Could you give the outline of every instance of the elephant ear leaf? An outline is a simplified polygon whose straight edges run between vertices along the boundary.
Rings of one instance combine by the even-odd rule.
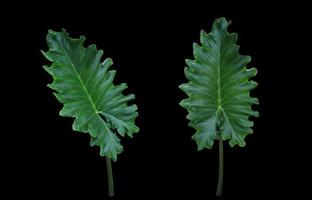
[[[194,60],[186,59],[185,75],[189,82],[179,86],[189,97],[180,102],[181,106],[187,109],[188,113],[187,117],[190,121],[189,125],[197,130],[196,134],[192,136],[198,146],[198,150],[205,148],[211,149],[215,140],[220,138],[223,140],[229,140],[230,146],[238,145],[242,147],[245,146],[245,136],[252,133],[253,122],[248,118],[259,116],[258,112],[251,109],[253,104],[258,104],[258,99],[250,96],[250,91],[257,86],[257,83],[248,79],[258,74],[255,68],[247,68],[247,65],[250,61],[252,57],[239,54],[239,47],[236,43],[238,38],[236,33],[228,33],[227,29],[229,24],[225,18],[219,18],[213,23],[212,32],[207,34],[205,31],[201,31],[200,40],[201,45],[195,44],[193,46]]]
[[[128,105],[128,102],[136,97],[132,94],[126,95],[121,94],[128,86],[124,83],[115,86],[113,83],[116,71],[108,69],[113,65],[112,59],[108,58],[101,62],[103,51],[97,49],[95,45],[84,47],[85,38],[83,35],[78,39],[73,39],[69,37],[65,30],[61,32],[55,32],[50,30],[46,38],[49,49],[47,52],[42,52],[47,59],[52,62],[51,66],[44,66],[44,68],[53,78],[53,82],[47,86],[56,91],[53,95],[64,105],[60,112],[61,116],[75,118],[73,125],[73,130],[85,133],[89,133],[91,137],[90,146],[96,145],[100,147],[100,155],[109,157],[114,160],[117,160],[117,155],[123,151],[118,134],[122,136],[126,134],[131,137],[140,130],[135,124],[135,118],[138,116],[136,104]]]

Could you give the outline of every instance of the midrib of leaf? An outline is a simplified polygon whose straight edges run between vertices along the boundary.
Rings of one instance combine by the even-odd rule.
[[[221,112],[224,116],[224,117],[229,123],[229,125],[234,134],[235,132],[229,119],[226,113],[222,107],[221,91],[224,88],[221,88],[221,75],[220,71],[221,65],[220,66],[221,54],[222,36],[223,34],[222,26],[220,30],[220,35],[218,43],[218,54],[217,77],[217,83],[218,101],[218,108],[216,112],[221,111]]]
[[[99,115],[100,111],[97,110],[93,101],[80,75],[76,69],[76,68],[71,58],[68,54],[65,48],[63,48],[63,50],[65,54],[68,58],[70,62],[70,66],[71,66],[75,74],[78,78],[79,82],[88,99],[93,108],[95,113],[98,117],[103,123],[105,128],[108,132],[110,135],[111,133],[111,132],[109,128],[107,126],[105,122],[103,122],[103,120]]]
[[[222,29],[221,30],[221,31],[218,43],[219,43],[218,46],[218,55],[217,72],[217,96],[218,110],[222,110],[221,93],[221,83],[220,68],[221,68],[220,63],[221,51]]]

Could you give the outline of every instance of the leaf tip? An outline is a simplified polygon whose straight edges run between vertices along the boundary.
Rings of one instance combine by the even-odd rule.
[[[247,69],[247,73],[248,72],[252,75],[250,77],[256,76],[258,74],[258,70],[255,68],[249,68],[251,69]]]
[[[224,23],[229,24],[230,23],[230,19],[229,22],[225,17],[221,17],[217,19],[219,23]]]
[[[113,64],[113,60],[110,58],[106,58],[101,64],[101,66],[107,70],[109,69],[109,66],[110,68]]]
[[[192,62],[192,60],[190,59],[185,59],[185,62],[187,66],[190,66]]]
[[[104,53],[105,52],[101,49],[97,51],[99,52],[98,53],[102,56]]]
[[[184,100],[183,100],[179,102],[179,105],[182,107],[186,106],[185,105]]]
[[[257,98],[255,98],[255,100],[254,104],[259,105],[259,99]],[[254,82],[254,83],[258,85],[258,83]]]
[[[44,50],[40,50],[40,51],[44,56],[45,54]]]
[[[47,72],[51,75],[53,76],[53,72],[52,72],[51,68],[45,65],[43,66],[42,66],[46,72]],[[51,84],[48,84],[48,88],[49,86]]]
[[[244,138],[242,141],[238,143],[238,146],[241,147],[245,147],[246,145],[246,141],[245,143]],[[252,132],[251,131],[251,133],[252,133]]]
[[[200,36],[201,38],[207,35],[207,34],[204,29],[201,29],[200,34]]]
[[[40,50],[40,51],[45,58],[50,61],[53,62],[53,60],[49,55],[49,53],[42,50]]]
[[[193,48],[199,48],[199,44],[195,42],[193,44]]]
[[[184,82],[183,84],[181,84],[177,87],[182,90],[183,86],[184,88]]]
[[[62,30],[61,34],[64,35],[62,36],[68,39],[70,39],[72,38],[69,38],[69,34],[64,27],[63,29],[62,27],[61,32]]]
[[[246,56],[246,59],[248,63],[252,60],[252,57],[250,56]]]
[[[84,41],[85,43],[86,37],[83,35],[82,35],[79,37],[79,39],[83,45]]]
[[[49,29],[48,32],[48,34],[56,34],[54,33],[56,32],[51,29]]]
[[[140,132],[140,128],[137,126],[135,126],[134,134],[135,133],[136,133]]]

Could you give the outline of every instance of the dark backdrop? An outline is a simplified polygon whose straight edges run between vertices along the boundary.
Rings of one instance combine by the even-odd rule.
[[[179,84],[186,82],[183,72],[186,58],[193,58],[192,43],[199,42],[199,35],[201,28],[209,32],[214,19],[223,16],[232,21],[229,31],[238,33],[241,54],[252,55],[250,66],[256,67],[259,72],[255,79],[260,86],[251,93],[260,99],[260,105],[254,108],[260,112],[260,117],[255,119],[254,134],[246,137],[246,148],[232,147],[225,143],[224,199],[268,197],[293,194],[298,195],[297,190],[303,186],[297,180],[304,169],[297,167],[302,165],[301,154],[296,153],[306,150],[297,142],[302,139],[299,133],[301,115],[290,115],[299,108],[293,106],[297,100],[302,98],[301,88],[296,89],[292,82],[300,82],[303,86],[306,80],[295,75],[295,69],[305,71],[304,65],[300,65],[297,57],[300,53],[295,46],[306,33],[303,26],[306,13],[303,9],[290,5],[264,5],[253,3],[231,5],[227,4],[215,5],[211,3],[203,4],[165,5],[117,5],[89,3],[68,5],[52,2],[46,4],[30,6],[24,9],[23,5],[11,6],[12,12],[2,16],[5,37],[2,38],[6,52],[4,60],[9,62],[3,67],[9,71],[2,75],[4,93],[2,99],[11,103],[3,110],[9,110],[2,131],[4,178],[8,194],[35,197],[42,199],[68,197],[72,199],[85,196],[89,199],[107,199],[107,184],[105,158],[100,157],[98,147],[89,147],[89,135],[81,133],[73,132],[71,127],[73,119],[60,117],[58,113],[62,106],[55,98],[50,89],[45,86],[52,81],[51,77],[42,69],[42,65],[50,63],[40,54],[40,49],[47,50],[45,36],[49,29],[59,31],[64,27],[72,37],[86,36],[88,44],[96,44],[98,48],[104,50],[104,57],[111,57],[114,62],[113,68],[117,70],[116,83],[127,82],[129,87],[126,92],[136,94],[135,102],[139,108],[137,123],[141,130],[132,139],[122,138],[124,152],[118,156],[118,160],[113,166],[116,194],[119,199],[166,197],[179,198],[186,197],[190,199],[213,198],[216,190],[218,170],[218,153],[216,143],[212,150],[197,151],[195,142],[190,138],[196,131],[187,126],[186,111],[177,104],[187,96],[177,88]]]

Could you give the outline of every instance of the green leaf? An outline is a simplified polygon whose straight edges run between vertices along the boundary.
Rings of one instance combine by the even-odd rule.
[[[195,44],[193,46],[194,60],[186,59],[185,75],[189,82],[179,86],[189,97],[181,101],[180,105],[189,111],[187,117],[190,121],[189,125],[197,130],[193,138],[198,143],[198,150],[205,148],[211,149],[215,140],[221,136],[222,140],[229,140],[230,146],[238,145],[242,147],[245,146],[244,136],[252,133],[253,122],[248,118],[259,116],[258,112],[251,109],[253,104],[258,104],[257,98],[250,97],[250,90],[256,87],[257,83],[248,79],[258,74],[255,68],[246,68],[252,57],[239,54],[239,47],[236,43],[238,34],[234,33],[229,34],[227,30],[229,23],[225,18],[219,18],[214,21],[211,33],[207,34],[205,31],[201,31],[200,38],[201,45]]]
[[[61,32],[55,32],[50,30],[46,38],[49,49],[47,52],[42,52],[47,59],[53,63],[50,67],[44,66],[44,69],[53,77],[54,81],[48,85],[51,89],[55,90],[55,96],[64,105],[60,112],[61,116],[75,118],[73,125],[73,130],[90,134],[91,138],[90,146],[96,145],[100,147],[100,156],[107,156],[113,160],[117,160],[117,155],[124,150],[117,135],[118,132],[122,137],[126,134],[130,137],[140,129],[135,125],[135,119],[138,115],[136,105],[127,105],[128,102],[136,97],[132,94],[126,96],[121,93],[128,87],[125,83],[114,85],[113,82],[116,70],[109,70],[113,63],[110,57],[101,62],[103,51],[97,50],[95,45],[91,45],[86,48],[84,47],[85,37],[82,36],[78,39],[73,39],[69,37],[65,30]]]

